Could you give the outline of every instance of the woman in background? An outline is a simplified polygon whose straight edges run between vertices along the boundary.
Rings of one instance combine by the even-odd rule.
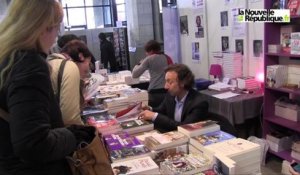
[[[51,66],[51,75],[52,85],[55,93],[58,99],[62,113],[63,120],[65,125],[78,124],[83,124],[81,118],[80,114],[84,104],[83,89],[83,83],[84,79],[88,78],[90,74],[89,66],[91,59],[92,55],[86,45],[81,41],[76,39],[66,43],[61,50],[61,54],[53,54],[48,57],[48,61]],[[62,77],[58,94],[58,76],[60,69],[61,64],[62,64],[64,59],[69,59],[65,63],[64,69],[60,71],[62,71]],[[79,87],[82,79],[82,88]]]
[[[72,174],[65,158],[75,150],[80,138],[88,136],[90,132],[82,127],[72,127],[64,128],[60,110],[55,98],[51,84],[49,66],[46,61],[46,57],[58,34],[61,22],[63,18],[63,10],[59,3],[55,0],[11,0],[7,14],[0,24],[0,107],[1,111],[0,126],[0,170],[1,174],[28,175],[65,175]],[[9,114],[7,122],[4,118],[5,113]]]
[[[170,64],[174,64],[169,56],[162,53],[161,50],[160,44],[156,41],[155,40],[151,40],[146,43],[145,48],[146,53],[147,57],[143,59],[140,63],[133,68],[132,75],[133,78],[137,78],[141,76],[146,70],[149,70],[150,76],[150,80],[148,90],[149,97],[149,101],[148,104],[152,107],[158,107],[160,104],[164,99],[165,93],[168,92],[164,89],[165,79],[165,74],[164,69]]]

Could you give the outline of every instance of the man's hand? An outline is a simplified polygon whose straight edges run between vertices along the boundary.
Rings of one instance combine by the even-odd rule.
[[[146,106],[142,106],[142,110],[148,110],[152,111],[152,107],[145,105]]]
[[[142,112],[139,114],[139,119],[148,120],[152,121],[153,117],[155,116],[155,112],[149,111],[150,110],[146,110]]]

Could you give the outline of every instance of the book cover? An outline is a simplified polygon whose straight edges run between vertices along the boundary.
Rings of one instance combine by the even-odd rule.
[[[131,120],[125,121],[120,123],[121,127],[125,130],[125,129],[129,129],[138,127],[148,125],[153,124],[152,122],[144,120],[137,119],[135,120]]]
[[[212,132],[204,134],[199,136],[193,137],[193,139],[194,139],[199,143],[204,146],[220,142],[231,139],[235,138],[236,137],[228,133],[221,131],[214,131],[216,132]]]
[[[85,91],[84,96],[85,100],[89,100],[98,93],[98,86],[103,83],[105,79],[102,75],[98,74],[92,73],[90,79],[89,77],[88,83],[85,88]]]
[[[124,148],[117,150],[109,150],[110,157],[112,161],[113,162],[122,161],[130,159],[133,159],[137,157],[138,156],[148,156],[150,154],[150,150],[145,146],[143,145],[139,145],[131,148]]]
[[[282,47],[282,51],[285,52],[290,53],[291,51],[291,33],[293,32],[297,32],[299,29],[299,27],[295,25],[284,25],[286,26],[281,26],[280,29],[280,43]]]
[[[167,159],[163,162],[161,163],[160,167],[162,171],[162,174],[194,174],[199,173],[205,170],[209,169],[211,161],[206,157],[203,155],[193,154],[189,154],[187,155],[181,156],[177,156]]]
[[[106,143],[109,150],[120,150],[124,148],[133,148],[133,147],[141,145],[141,144],[137,138],[133,136],[131,136],[127,133],[125,132],[121,132],[119,133],[111,134],[104,136],[104,139]]]
[[[204,129],[204,128],[212,125],[217,123],[216,121],[208,120],[204,120],[206,121],[202,121],[195,123],[187,124],[179,126],[191,132],[192,131],[198,130],[200,129]]]
[[[203,121],[195,123],[188,124],[182,125],[177,127],[179,132],[180,132],[188,136],[188,137],[192,137],[196,136],[210,132],[216,131],[220,130],[220,126],[218,125],[216,121],[208,120],[204,121]]]
[[[127,108],[116,113],[116,117],[118,121],[125,121],[129,120],[136,119],[138,118],[138,114],[141,112],[142,106],[142,102],[140,102],[138,103],[133,105],[128,107],[129,108]]]
[[[130,134],[134,134],[147,131],[152,131],[154,128],[154,124],[152,122],[144,120],[137,119],[135,120],[131,120],[125,121],[120,123],[121,128],[122,126],[123,131],[125,131],[129,133]]]
[[[299,10],[300,2],[299,0],[289,0],[288,4],[287,2],[287,7],[290,11],[290,15],[292,16],[297,15],[299,14]]]
[[[151,158],[152,157],[142,157],[144,158],[140,158],[126,161],[122,162],[112,163],[111,166],[115,175],[128,174],[126,175],[137,174],[159,174],[159,168]]]
[[[81,116],[86,117],[84,116],[95,115],[107,115],[107,111],[109,110],[105,109],[103,108],[105,107],[98,105],[100,106],[93,106],[85,107],[82,111],[82,112]]]
[[[152,134],[150,137],[146,137],[145,140],[145,145],[151,149],[153,150],[157,150],[169,147],[183,144],[188,142],[188,137],[181,133],[176,131],[172,131],[170,132],[165,133],[161,134]]]
[[[222,142],[217,143],[206,146],[205,148],[217,154],[219,154],[230,157],[242,155],[244,155],[250,152],[255,151],[260,151],[260,145],[257,144],[244,139],[238,138],[233,138],[235,139],[226,140]]]
[[[300,52],[300,32],[294,32],[296,33],[291,33],[291,54],[298,54],[299,56]]]
[[[105,134],[106,134],[106,131],[111,131],[115,130],[116,131],[120,131],[121,129],[121,128],[118,122],[113,116],[109,115],[99,115],[91,116],[91,115],[83,118],[84,123],[88,125],[96,127],[100,133]]]
[[[162,150],[156,151],[153,152],[153,160],[154,160],[156,164],[160,165],[160,163],[164,161],[173,157],[180,156],[184,156],[182,155],[188,154],[188,148],[187,144],[182,145],[168,148]]]

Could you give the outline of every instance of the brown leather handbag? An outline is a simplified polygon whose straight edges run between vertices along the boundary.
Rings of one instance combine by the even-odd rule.
[[[73,153],[72,157],[67,157],[68,160],[72,171],[74,175],[113,175],[112,169],[110,165],[110,161],[108,157],[108,154],[103,143],[100,138],[101,138],[98,134],[97,129],[95,132],[95,136],[91,143],[87,144],[89,143],[82,142],[79,146],[78,150],[77,150]]]

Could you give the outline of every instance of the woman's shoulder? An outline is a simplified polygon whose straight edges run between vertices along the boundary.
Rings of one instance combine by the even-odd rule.
[[[15,58],[14,63],[15,61],[15,66],[13,66],[17,68],[21,68],[24,70],[30,70],[34,71],[35,70],[46,69],[48,68],[46,60],[47,55],[43,53],[35,51],[30,50],[28,51],[20,51],[16,52]]]

